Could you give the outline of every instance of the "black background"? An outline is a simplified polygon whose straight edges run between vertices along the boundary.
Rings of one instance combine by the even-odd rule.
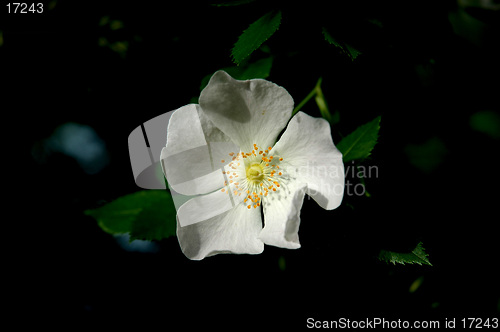
[[[381,317],[421,320],[470,317],[494,317],[499,311],[498,260],[498,141],[469,127],[470,115],[483,110],[498,111],[499,58],[492,32],[498,22],[490,11],[473,8],[458,8],[454,2],[416,1],[404,3],[393,1],[331,3],[316,1],[291,5],[284,2],[257,2],[237,7],[215,7],[199,2],[172,5],[134,2],[107,1],[93,4],[59,0],[42,14],[10,15],[1,7],[3,99],[6,190],[10,198],[4,210],[15,210],[5,223],[21,227],[6,236],[13,243],[6,252],[15,281],[22,281],[15,293],[30,290],[16,299],[15,311],[41,313],[44,319],[53,324],[68,320],[76,326],[99,323],[156,325],[164,331],[180,324],[186,327],[306,327],[306,318],[325,319]],[[267,43],[275,57],[269,80],[286,88],[298,103],[308,94],[320,76],[330,108],[340,112],[340,122],[331,129],[335,142],[362,124],[382,114],[379,143],[363,166],[378,166],[378,177],[365,180],[371,197],[346,196],[342,205],[334,211],[324,211],[308,198],[304,202],[300,232],[301,250],[289,250],[266,246],[263,255],[220,255],[198,262],[190,261],[182,255],[175,237],[160,241],[160,252],[154,254],[125,252],[82,211],[138,190],[133,180],[126,141],[130,132],[146,120],[189,103],[198,94],[201,78],[231,64],[230,49],[241,33],[252,22],[274,7],[282,9],[282,25]],[[91,126],[106,143],[111,163],[97,175],[84,174],[73,159],[56,153],[42,163],[33,156],[33,149],[59,126],[70,121]],[[447,146],[443,161],[430,172],[423,172],[410,163],[404,149],[410,144],[421,144],[436,136]],[[421,240],[433,266],[393,265],[377,260],[380,249],[408,252]],[[322,25],[353,42],[363,53],[353,62],[322,39]],[[455,33],[448,16],[461,10],[487,28],[480,33],[470,36]],[[98,43],[100,39],[130,42],[124,56]],[[113,30],[98,24],[104,15],[123,22],[123,29]],[[302,111],[320,117],[312,101]],[[423,276],[421,287],[411,294],[409,286]],[[374,17],[382,23],[382,29],[365,21]],[[257,51],[252,58],[267,56]]]

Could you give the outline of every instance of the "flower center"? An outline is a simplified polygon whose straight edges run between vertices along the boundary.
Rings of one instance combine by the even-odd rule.
[[[284,160],[276,155],[270,156],[271,147],[265,150],[259,149],[255,143],[254,148],[251,152],[229,153],[231,160],[223,172],[228,179],[229,183],[225,182],[225,186],[232,185],[235,189],[231,189],[234,196],[239,196],[244,195],[243,203],[248,204],[248,210],[252,207],[256,208],[261,205],[261,199],[277,191],[280,187],[279,178],[283,176],[284,170],[278,165]],[[229,194],[229,188],[224,187],[221,191]],[[220,161],[224,163],[225,159]]]
[[[251,182],[254,184],[258,185],[264,178],[264,171],[261,163],[258,163],[254,162],[248,166],[246,171],[247,181]]]

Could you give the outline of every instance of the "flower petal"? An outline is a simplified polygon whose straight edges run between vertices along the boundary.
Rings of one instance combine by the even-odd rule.
[[[191,104],[180,108],[173,113],[168,124],[167,135],[167,145],[162,151],[160,159],[163,171],[171,188],[184,195],[194,195],[206,193],[221,188],[224,184],[223,168],[225,164],[220,161],[231,152],[238,151],[238,147],[225,135],[212,124],[201,111],[199,105]]]
[[[183,195],[194,195],[207,193],[222,187],[224,183],[224,177],[221,168],[212,172],[211,165],[206,160],[208,157],[208,148],[205,146],[192,149],[179,154],[168,156],[167,152],[168,148],[163,148],[161,156],[162,167],[170,188]]]
[[[294,181],[307,184],[307,194],[313,198],[320,206],[328,210],[338,207],[342,201],[344,189],[344,167],[340,151],[334,146],[328,122],[321,118],[314,118],[302,112],[298,112],[291,120],[286,130],[273,148],[273,153],[284,157],[284,162],[282,166]]]
[[[284,248],[293,249],[300,248],[298,233],[300,222],[300,212],[307,187],[304,183],[293,182],[288,185],[280,189],[279,193],[271,195],[263,201],[264,221],[264,227],[258,237],[266,244]]]
[[[178,220],[181,226],[185,226],[201,222],[222,214],[229,210],[234,208],[237,204],[241,202],[241,197],[233,195],[234,185],[225,187],[224,191],[219,190],[205,195],[201,195],[190,199],[180,206],[177,212]]]
[[[200,260],[206,257],[221,253],[250,254],[258,254],[262,252],[264,248],[263,243],[257,238],[262,228],[260,209],[248,209],[242,204],[237,204],[234,208],[222,214],[217,215],[205,221],[191,225],[181,227],[179,221],[177,227],[177,234],[180,246],[184,254],[189,258],[195,260]]]
[[[235,80],[224,71],[218,71],[213,75],[208,84],[202,92],[199,99],[202,110],[216,127],[228,136],[244,151],[251,151],[254,143],[261,147],[273,146],[278,135],[286,125],[290,118],[293,108],[293,99],[285,89],[271,82],[261,79],[255,79],[244,81]]]

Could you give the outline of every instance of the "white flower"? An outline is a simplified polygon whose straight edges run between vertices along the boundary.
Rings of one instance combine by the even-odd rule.
[[[172,189],[181,194],[195,197],[180,205],[177,212],[177,234],[181,249],[188,258],[196,260],[220,253],[257,254],[262,252],[265,244],[286,248],[300,248],[298,233],[302,203],[306,192],[322,207],[329,210],[340,206],[344,189],[344,168],[341,154],[333,144],[329,124],[324,119],[311,117],[300,111],[290,120],[293,109],[293,99],[285,89],[271,82],[261,79],[242,81],[235,80],[223,71],[218,71],[212,77],[206,88],[200,93],[199,104],[185,105],[173,113],[168,126],[166,147],[163,148],[161,156],[163,170]],[[277,143],[278,135],[287,127]],[[261,216],[261,206],[263,210],[264,222]]]

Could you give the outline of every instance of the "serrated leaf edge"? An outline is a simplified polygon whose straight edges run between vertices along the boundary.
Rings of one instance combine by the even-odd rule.
[[[366,129],[354,142],[345,153],[343,153],[344,162],[345,162],[345,158],[353,148],[361,139],[361,138],[365,136],[371,127],[367,127],[367,131]],[[376,143],[378,142],[378,131],[380,128],[380,124],[381,116],[378,116],[378,117],[371,121],[361,126],[368,125],[374,122],[378,119],[376,122],[375,126],[377,126]],[[367,157],[371,154],[371,149],[366,155],[363,159]],[[340,143],[341,145],[342,140],[337,144],[337,148]],[[354,130],[351,134],[353,133],[358,129]],[[345,138],[349,136],[350,134],[349,135],[345,137]]]
[[[265,14],[255,21],[249,25],[247,29],[246,28],[238,38],[237,42],[236,42],[231,50],[232,61],[238,65],[242,63],[245,59],[257,49],[266,41],[278,30],[282,20],[282,14],[280,10],[273,10]],[[239,59],[237,59],[234,55],[234,51],[237,46],[236,46],[240,41],[243,35],[256,23],[268,15],[269,15],[271,21],[274,17],[274,15],[279,15],[279,19],[277,24],[270,35],[266,38],[252,50]]]
[[[325,41],[326,41],[331,45],[333,45],[339,49],[344,54],[350,58],[352,62],[353,61],[362,53],[357,49],[351,45],[345,42],[337,40],[337,39],[332,36],[326,28],[327,27],[323,27],[322,29],[322,33],[324,37]]]
[[[417,264],[421,266],[424,264],[431,266],[433,266],[427,258],[429,255],[425,253],[425,249],[422,242],[419,242],[415,248],[409,253],[399,253],[386,250],[381,250],[378,256],[379,261],[389,262],[395,265],[398,263],[403,265],[410,264]],[[418,259],[414,261],[406,261],[400,258],[404,255],[410,255],[412,254]],[[382,258],[387,255],[388,255],[390,259]]]

